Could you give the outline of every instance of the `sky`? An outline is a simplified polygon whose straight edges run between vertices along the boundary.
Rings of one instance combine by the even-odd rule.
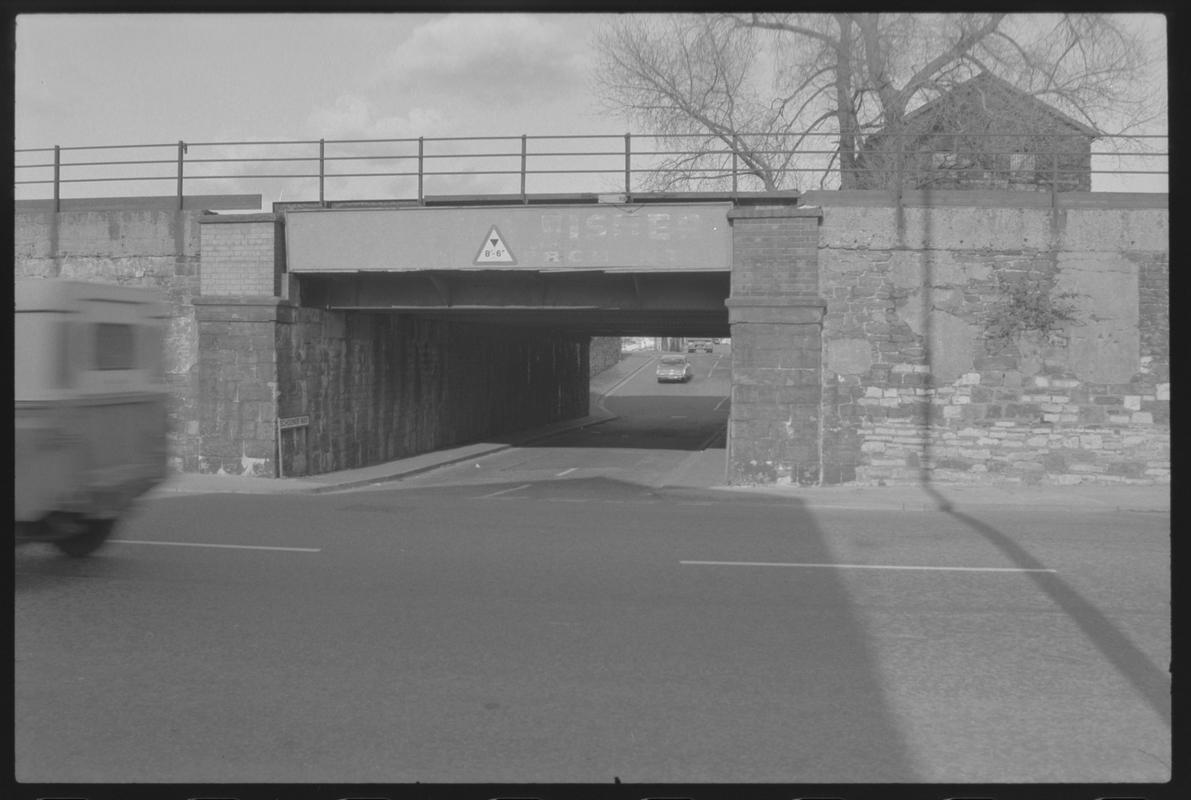
[[[624,134],[630,123],[600,105],[589,87],[594,60],[592,36],[606,16],[582,14],[178,14],[26,14],[16,17],[15,136],[17,149],[106,145],[344,139],[591,134]],[[264,192],[266,205],[275,199],[317,199],[316,181],[195,181],[195,193]],[[495,178],[444,178],[427,192],[495,191]],[[190,147],[186,158],[263,155],[261,146],[216,150]],[[393,181],[356,190],[366,195],[411,194],[410,184]],[[169,193],[173,188],[158,183],[132,184],[106,194]],[[18,196],[48,196],[46,187],[18,187]],[[96,184],[83,184],[62,191],[95,194]],[[615,187],[618,177],[602,178],[601,188]],[[308,157],[318,152],[307,145],[296,152]],[[557,187],[538,185],[529,191],[561,191]],[[242,173],[249,168],[235,164],[224,169]]]
[[[76,145],[213,140],[488,135],[608,129],[610,121],[592,105],[586,82],[592,56],[588,39],[595,20],[590,14],[451,14],[23,15],[17,18],[16,99],[16,146]],[[623,133],[623,121],[611,128]]]
[[[269,141],[624,133],[628,123],[597,107],[588,88],[593,55],[589,40],[598,20],[590,14],[287,14],[21,15],[16,19],[15,136],[17,149],[128,144]],[[237,182],[203,186],[198,192],[263,191],[275,198],[285,192],[310,194],[312,182],[262,186]],[[469,191],[484,188],[483,182],[457,180],[436,190]]]

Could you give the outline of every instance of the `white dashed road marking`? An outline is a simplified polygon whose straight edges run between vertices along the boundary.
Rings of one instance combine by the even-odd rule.
[[[172,542],[111,539],[108,543],[169,546],[229,549],[258,550],[292,552],[303,552],[314,553],[321,552],[321,548],[311,548],[268,546],[240,545],[207,543]]]
[[[531,486],[532,484],[527,483],[519,486],[497,491],[482,496],[478,499],[490,498],[517,491]]]
[[[738,566],[804,568],[894,570],[987,572],[1023,573],[1033,572],[1056,573],[1054,569],[975,567],[914,566],[906,565],[868,565],[846,564],[794,563],[714,561],[679,561],[683,565]]]

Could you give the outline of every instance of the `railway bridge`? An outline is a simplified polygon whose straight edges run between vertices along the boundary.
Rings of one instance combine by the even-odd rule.
[[[587,413],[589,348],[592,338],[634,335],[731,337],[734,342],[730,480],[818,480],[821,329],[825,305],[817,293],[817,232],[820,210],[799,205],[795,195],[752,196],[747,203],[721,194],[690,197],[554,196],[527,201],[494,197],[453,198],[429,204],[288,204],[263,215],[213,215],[199,219],[202,294],[194,299],[203,359],[229,349],[238,357],[219,366],[202,394],[216,420],[234,418],[217,407],[252,393],[255,402],[269,402],[269,385],[275,382],[275,407],[258,409],[257,430],[269,417],[309,419],[310,431],[278,435],[286,474],[373,463]],[[244,424],[227,428],[229,449],[243,445]],[[277,375],[252,371],[261,361],[276,365]],[[271,446],[266,439],[252,457],[268,459]]]
[[[520,193],[426,195],[423,141],[417,140],[416,200],[325,200],[323,145],[319,141],[319,201],[276,203],[263,214],[260,195],[200,195],[183,193],[184,143],[177,145],[177,197],[60,198],[57,147],[53,153],[54,200],[17,200],[14,255],[17,277],[62,277],[155,286],[166,291],[174,309],[166,369],[174,390],[172,466],[180,471],[293,476],[361,467],[587,415],[594,346],[623,335],[732,337],[733,349],[725,477],[727,483],[823,483],[936,480],[1169,481],[1169,207],[1166,193],[1036,192],[998,189],[763,192],[720,192],[630,192],[630,142],[624,137],[624,193],[527,193],[526,137],[521,137]],[[1025,290],[1033,306],[1052,308],[1055,297],[1077,297],[1073,317],[1045,331],[1014,328],[1012,299]],[[1013,341],[996,342],[997,328],[1015,333]]]

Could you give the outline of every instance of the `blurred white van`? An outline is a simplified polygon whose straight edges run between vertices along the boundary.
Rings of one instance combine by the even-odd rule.
[[[88,555],[105,542],[117,520],[129,510],[136,499],[166,478],[168,393],[164,379],[163,348],[169,309],[158,293],[141,288],[48,279],[16,281],[14,319],[14,436],[16,536],[18,541],[48,541],[70,556]]]

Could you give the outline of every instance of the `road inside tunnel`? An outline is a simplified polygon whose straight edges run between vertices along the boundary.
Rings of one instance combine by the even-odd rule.
[[[644,356],[642,363],[626,380],[595,401],[598,406],[617,417],[609,422],[570,431],[537,443],[544,446],[561,447],[623,447],[664,450],[699,451],[724,446],[729,409],[731,356],[726,345],[716,345],[717,352],[685,355],[692,368],[690,380],[678,383],[657,381],[656,368],[664,353],[654,353]]]
[[[662,352],[639,352],[626,355],[615,369],[620,378],[609,386],[605,375],[603,394],[592,392],[592,411],[603,410],[615,416],[607,421],[565,431],[471,462],[459,463],[407,478],[402,483],[411,486],[474,484],[516,485],[528,481],[559,481],[574,486],[576,482],[608,479],[644,487],[681,486],[704,488],[724,484],[726,464],[726,429],[729,411],[731,364],[730,344],[716,344],[712,353],[682,353],[692,366],[692,379],[679,383],[660,383],[655,371]]]
[[[657,337],[656,342],[671,344],[685,337],[721,338],[712,352],[686,353],[693,371],[689,381],[659,384],[653,371],[660,352],[635,352],[629,358],[650,363],[604,396],[592,396],[591,409],[613,415],[616,419],[534,442],[533,451],[566,450],[569,459],[592,463],[598,450],[649,451],[649,481],[667,480],[655,462],[666,462],[670,471],[682,466],[674,460],[705,452],[696,471],[707,485],[720,485],[726,480],[726,433],[731,380],[730,327],[727,304],[732,276],[729,270],[649,272],[622,270],[589,270],[566,272],[477,269],[344,274],[306,274],[301,277],[300,304],[347,318],[384,316],[446,325],[461,332],[457,349],[444,356],[444,368],[454,374],[480,374],[492,366],[488,345],[508,338],[518,349],[586,341],[586,337]],[[465,422],[509,410],[508,386],[500,385],[501,366],[484,387],[462,378],[451,396],[467,399],[463,408],[450,410]],[[464,436],[469,441],[500,441],[534,424],[521,416],[475,427]],[[557,387],[559,399],[580,401],[585,391],[581,375],[572,375]],[[574,417],[576,411],[568,408],[542,408],[541,425]],[[526,376],[509,380],[550,381],[532,355]],[[556,387],[534,384],[531,399],[547,397]],[[525,366],[516,357],[509,365],[511,377]],[[458,444],[460,439],[431,443],[431,449]],[[489,403],[479,395],[484,391],[496,392]],[[568,464],[563,469],[583,469],[583,464]],[[694,480],[684,468],[681,480]],[[542,356],[552,363],[558,354]]]

